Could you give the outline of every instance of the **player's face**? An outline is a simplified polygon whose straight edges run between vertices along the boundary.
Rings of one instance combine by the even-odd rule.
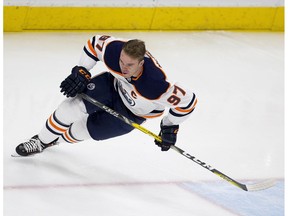
[[[123,51],[121,51],[119,62],[119,63],[123,77],[128,78],[132,77],[137,77],[143,69],[144,60],[140,61],[140,63],[138,59],[131,58],[130,56],[129,56]]]

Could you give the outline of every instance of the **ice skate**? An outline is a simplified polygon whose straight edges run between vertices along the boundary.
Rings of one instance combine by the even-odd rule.
[[[17,146],[15,150],[19,156],[29,156],[37,153],[41,153],[42,151],[48,147],[55,145],[57,142],[57,140],[54,141],[48,144],[46,144],[42,143],[40,139],[39,140],[38,135],[34,135],[29,141],[25,142],[22,143]]]

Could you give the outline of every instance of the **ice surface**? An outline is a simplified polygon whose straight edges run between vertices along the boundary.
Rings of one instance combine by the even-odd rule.
[[[284,33],[254,32],[204,31],[200,32],[49,32],[4,33],[4,76],[4,143],[3,147],[4,175],[4,216],[28,215],[33,216],[59,215],[80,216],[100,215],[111,216],[139,216],[143,215],[184,216],[280,216],[284,215],[284,39]],[[59,85],[78,61],[83,46],[93,34],[111,34],[118,37],[144,39],[149,50],[159,61],[171,81],[178,81],[188,86],[198,97],[197,107],[190,119],[181,124],[177,144],[180,148],[238,181],[245,183],[255,182],[269,178],[276,178],[278,182],[275,187],[265,191],[249,193],[242,191],[172,150],[164,153],[155,146],[152,138],[138,131],[134,131],[128,135],[101,142],[87,141],[75,145],[63,144],[51,148],[39,155],[27,158],[11,158],[10,155],[17,144],[38,133],[48,117],[64,98],[59,91]],[[158,134],[160,118],[145,122],[143,126]],[[96,74],[106,69],[99,63],[92,73]]]

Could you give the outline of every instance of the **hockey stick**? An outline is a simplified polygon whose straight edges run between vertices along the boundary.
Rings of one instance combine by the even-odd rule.
[[[263,190],[271,187],[275,185],[275,181],[271,179],[261,182],[253,184],[247,185],[240,183],[221,172],[209,165],[184,151],[178,147],[174,145],[175,146],[171,146],[172,149],[189,159],[201,166],[205,168],[233,185],[245,191],[254,191]],[[143,132],[144,133],[149,135],[158,141],[162,142],[161,137],[157,135],[145,128],[117,112],[101,103],[87,95],[82,93],[83,94],[79,94],[80,97],[93,104],[102,109],[108,113],[121,120],[133,127]]]

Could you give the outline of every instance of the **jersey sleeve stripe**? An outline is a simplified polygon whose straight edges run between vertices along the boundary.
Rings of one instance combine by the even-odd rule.
[[[86,54],[95,61],[99,61],[99,59],[97,58],[89,52],[86,48],[85,46],[83,49]]]
[[[181,109],[188,109],[190,106],[191,108],[191,106],[194,102],[196,98],[196,102],[197,100],[195,95],[193,92],[193,96],[192,99],[189,104],[185,107],[181,107]],[[194,104],[194,106],[195,106],[195,105]]]
[[[193,94],[193,98],[192,99],[188,105],[189,106],[183,107],[170,108],[169,112],[172,116],[177,117],[182,117],[188,115],[193,112],[197,103],[197,99],[195,95],[196,94]]]
[[[92,39],[92,47],[95,47],[95,35]]]
[[[90,40],[89,39],[87,43],[88,45],[89,51],[97,58],[98,58],[97,54],[93,46],[92,45]]]
[[[193,109],[189,112],[184,114],[182,112],[181,114],[174,112],[171,108],[169,111],[170,114],[176,117],[183,117],[187,115],[188,115],[193,112],[195,108]]]
[[[187,107],[184,108],[180,107],[176,107],[175,109],[180,112],[186,112],[184,113],[192,111],[195,107],[197,103],[197,99],[194,100],[194,97]],[[191,108],[188,108],[189,107]]]
[[[166,110],[163,109],[161,110],[154,110],[149,113],[155,113],[153,114],[159,113],[157,114],[162,113]]]

